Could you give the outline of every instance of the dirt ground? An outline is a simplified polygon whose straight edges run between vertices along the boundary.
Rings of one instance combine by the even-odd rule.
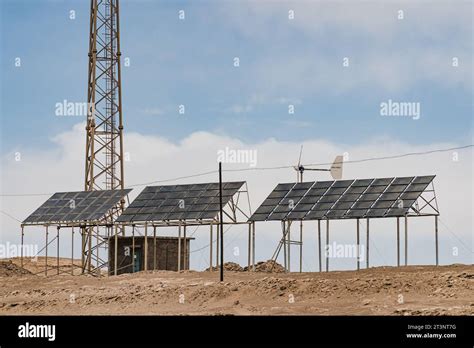
[[[19,260],[15,259],[11,262],[0,262],[0,315],[7,315],[123,315],[128,314],[151,315],[474,315],[474,265],[380,267],[357,271],[334,271],[327,273],[302,273],[226,272],[224,283],[218,282],[218,272],[170,272],[166,271],[146,272],[99,278],[91,276],[74,276],[66,274],[46,276],[37,273],[44,264],[44,259],[40,257],[37,263],[29,262],[25,267],[28,271],[19,267]],[[68,271],[69,260],[63,259],[61,271]],[[57,261],[50,259],[51,266]]]

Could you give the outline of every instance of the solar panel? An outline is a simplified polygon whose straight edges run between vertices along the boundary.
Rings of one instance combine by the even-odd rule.
[[[103,219],[110,210],[119,203],[121,199],[129,193],[131,189],[124,190],[81,191],[77,192],[62,192],[54,194],[35,211],[22,222],[25,224],[64,223],[85,222],[98,222]]]
[[[202,184],[171,185],[161,186],[149,186],[145,188],[119,217],[116,222],[142,222],[165,221],[191,220],[202,219],[214,219],[218,214],[220,208],[219,199],[219,183],[206,183]],[[232,197],[238,192],[245,182],[224,182],[222,193],[224,206],[228,204]]]
[[[405,177],[326,181],[278,184],[249,220],[253,221],[302,219],[307,220],[375,217],[402,216],[406,215],[415,202],[432,181],[435,176],[422,176],[418,177]]]

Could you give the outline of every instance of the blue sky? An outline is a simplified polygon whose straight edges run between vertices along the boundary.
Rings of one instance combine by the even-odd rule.
[[[391,138],[414,144],[442,142],[470,143],[472,136],[472,19],[469,2],[460,2],[454,7],[451,2],[419,3],[408,6],[394,1],[383,7],[374,2],[328,3],[266,1],[262,2],[226,1],[143,1],[121,0],[122,54],[130,59],[131,67],[123,67],[123,103],[125,130],[163,136],[175,142],[198,130],[229,135],[255,143],[272,137],[282,141],[295,141],[320,138],[342,144],[357,144],[372,138]],[[89,1],[1,0],[1,77],[2,82],[1,103],[2,153],[25,147],[53,147],[50,138],[69,129],[79,121],[79,117],[58,117],[54,115],[55,104],[64,100],[83,103],[86,96]],[[421,118],[417,121],[407,118],[390,118],[379,116],[380,103],[389,99],[421,103]],[[178,20],[179,9],[186,10],[186,20]],[[452,57],[459,57],[460,67],[452,68]],[[186,106],[186,115],[177,114],[180,103]],[[295,9],[295,20],[288,20],[288,9]],[[288,104],[295,104],[295,115],[288,115]],[[404,8],[405,19],[397,20],[397,11]],[[350,57],[350,67],[342,67],[343,57]],[[240,68],[233,67],[233,57],[240,57]],[[22,67],[14,67],[15,57],[21,57]],[[69,19],[69,10],[76,11],[76,20]]]

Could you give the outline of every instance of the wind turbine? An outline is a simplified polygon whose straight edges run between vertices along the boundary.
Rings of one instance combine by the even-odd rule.
[[[308,168],[304,167],[301,163],[302,153],[303,149],[303,145],[301,145],[298,163],[294,168],[297,172],[297,182],[303,182],[303,175],[304,171],[314,171],[329,172],[334,180],[338,180],[342,178],[342,174],[343,156],[339,155],[335,157],[335,159],[333,163],[329,169],[319,168]]]

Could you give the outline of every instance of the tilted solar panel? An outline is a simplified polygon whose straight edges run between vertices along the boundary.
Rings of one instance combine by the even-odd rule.
[[[220,206],[219,201],[219,183],[205,183],[203,184],[169,185],[165,186],[149,186],[145,188],[119,217],[116,222],[152,222],[207,219],[213,219],[218,215]],[[228,204],[231,199],[241,188],[246,182],[225,182],[223,185],[223,202],[224,206]],[[142,207],[139,211],[136,210],[137,207]]]
[[[295,220],[344,219],[371,217],[403,216],[407,214],[415,202],[436,176],[422,176],[414,177],[381,178],[293,183],[278,184],[268,197],[249,219],[251,221]]]
[[[122,190],[105,190],[91,191],[65,192],[55,193],[35,211],[22,222],[25,224],[69,223],[82,222],[98,222],[103,219],[108,212],[114,207],[118,205],[121,199],[129,193],[132,189],[126,189]]]

